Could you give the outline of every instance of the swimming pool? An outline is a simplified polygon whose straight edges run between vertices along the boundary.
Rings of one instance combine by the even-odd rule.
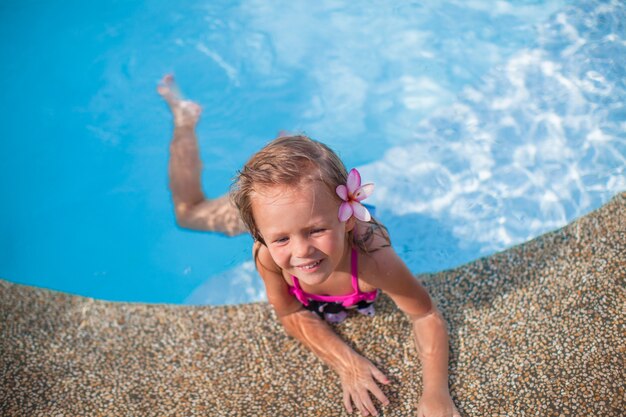
[[[206,194],[213,197],[225,192],[233,174],[251,154],[282,129],[304,132],[336,149],[349,167],[359,167],[365,180],[378,184],[372,199],[383,222],[389,226],[394,244],[414,272],[438,271],[504,249],[562,225],[598,207],[626,186],[625,88],[626,70],[626,5],[619,1],[441,1],[369,3],[331,2],[186,1],[175,10],[166,1],[69,1],[62,5],[25,1],[0,7],[2,42],[0,53],[4,81],[2,124],[7,130],[1,145],[0,278],[108,300],[179,303],[234,303],[263,299],[263,290],[250,260],[250,237],[230,238],[181,230],[175,226],[167,184],[167,152],[171,128],[167,109],[153,89],[163,73],[174,72],[185,93],[202,104],[204,110],[200,130]]]

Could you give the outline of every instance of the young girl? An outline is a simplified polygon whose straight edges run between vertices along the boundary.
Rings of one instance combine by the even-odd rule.
[[[207,201],[201,189],[200,176],[201,166],[194,129],[200,114],[199,105],[181,99],[171,76],[165,76],[158,89],[173,111],[175,128],[171,146],[170,179],[177,221],[181,226],[198,230],[218,231],[232,235],[249,231],[254,238],[253,253],[257,268],[265,284],[268,299],[288,334],[300,341],[338,374],[342,385],[344,406],[350,414],[354,406],[365,416],[378,413],[370,394],[385,406],[389,402],[378,384],[389,384],[387,377],[367,359],[354,351],[335,332],[328,322],[339,322],[346,318],[349,309],[368,315],[374,314],[373,304],[379,291],[384,291],[411,320],[418,353],[423,363],[423,392],[418,408],[418,416],[459,416],[448,391],[448,340],[445,322],[424,289],[393,250],[385,228],[375,220],[360,202],[372,192],[373,184],[361,185],[357,170],[348,173],[336,154],[326,146],[304,136],[285,136],[277,138],[252,157],[241,170],[231,191],[231,202],[224,197]]]

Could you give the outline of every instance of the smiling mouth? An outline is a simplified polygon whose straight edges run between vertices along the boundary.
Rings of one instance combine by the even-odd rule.
[[[305,271],[315,269],[322,261],[323,260],[320,260],[304,265],[297,266],[298,269],[305,270]]]

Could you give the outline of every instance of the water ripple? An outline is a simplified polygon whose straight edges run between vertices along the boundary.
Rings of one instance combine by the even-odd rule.
[[[414,132],[415,143],[390,149],[382,159],[362,168],[364,177],[377,180],[379,186],[375,205],[401,216],[411,213],[427,215],[449,225],[457,239],[479,245],[481,253],[490,253],[524,241],[560,226],[606,202],[613,194],[626,189],[626,157],[625,110],[626,40],[623,21],[626,16],[626,4],[615,2],[584,2],[563,9],[539,28],[539,36],[535,46],[518,51],[502,66],[494,69],[477,85],[466,88],[455,103],[424,120]]]

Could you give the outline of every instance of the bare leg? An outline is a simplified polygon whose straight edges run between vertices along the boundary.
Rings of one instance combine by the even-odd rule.
[[[202,190],[201,178],[202,164],[199,155],[199,150],[195,130],[201,111],[200,105],[191,101],[183,100],[175,83],[173,76],[167,74],[162,80],[157,89],[169,106],[174,118],[174,133],[170,148],[169,173],[170,184],[177,222],[182,227],[190,229],[221,232],[230,235],[245,233],[246,229],[235,206],[230,201],[226,195],[213,200],[207,200]]]

